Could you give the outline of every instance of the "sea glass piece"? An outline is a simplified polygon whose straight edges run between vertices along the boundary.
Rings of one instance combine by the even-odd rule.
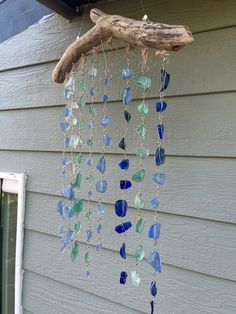
[[[134,78],[134,71],[132,69],[128,68],[124,68],[122,71],[122,78],[125,80],[130,80]]]
[[[100,242],[96,244],[96,250],[98,253],[101,249],[101,245],[102,247],[101,242]]]
[[[140,139],[145,139],[146,133],[146,126],[145,128],[144,124],[140,124],[136,129],[137,134],[142,138]]]
[[[101,232],[102,226],[99,222],[96,226],[96,230],[99,235]]]
[[[112,121],[110,117],[105,116],[105,117],[102,118],[101,123],[104,127],[108,127],[111,123]]]
[[[74,225],[74,231],[77,236],[78,236],[82,228],[82,223],[80,222],[76,222]]]
[[[97,168],[100,173],[104,174],[106,170],[106,163],[105,158],[103,155],[99,160],[97,164]]]
[[[139,245],[136,250],[134,254],[134,258],[135,257],[137,261],[139,261],[143,260],[143,259],[145,255],[144,249],[142,245]]]
[[[130,87],[126,87],[124,90],[123,95],[123,104],[128,105],[132,100],[132,92]]]
[[[94,176],[92,175],[90,175],[86,177],[86,179],[90,184],[94,182]]]
[[[63,201],[64,200],[60,200],[57,204],[57,213],[62,217],[66,216],[65,215],[65,205]]]
[[[92,215],[92,211],[90,210],[88,210],[85,215],[86,218],[90,221],[91,221]]]
[[[140,159],[147,158],[145,157],[149,156],[149,149],[145,148],[140,148],[140,147],[136,149],[136,154]]]
[[[125,222],[121,224],[116,226],[115,229],[115,231],[119,234],[126,232],[126,231],[132,227],[132,223],[129,221],[127,222]]]
[[[69,144],[70,140],[67,136],[64,141],[64,145],[65,149],[68,149],[69,148]]]
[[[103,204],[102,203],[98,203],[97,206],[97,210],[100,215],[104,214],[105,210],[105,208]]]
[[[70,128],[70,124],[66,122],[61,122],[60,125],[61,130],[64,132],[68,132]]]
[[[67,216],[69,219],[73,218],[75,215],[73,211],[73,207],[71,206],[66,206],[65,209]]]
[[[95,116],[97,113],[95,109],[94,105],[91,104],[89,108],[89,113],[90,115]]]
[[[165,163],[165,159],[166,159],[165,155],[165,151],[162,147],[158,147],[156,151],[155,158],[156,165],[159,166]]]
[[[147,104],[143,102],[141,103],[137,106],[138,113],[139,112],[141,114],[142,114],[146,116],[148,114],[149,110],[148,104]]]
[[[142,76],[135,81],[135,82],[137,86],[143,88],[143,89],[147,89],[150,88],[152,81],[151,83],[151,79],[145,76]]]
[[[76,216],[77,216],[82,212],[84,208],[84,204],[83,200],[77,200],[74,202],[73,209],[73,210]]]
[[[125,243],[123,243],[120,249],[120,256],[124,259],[126,259],[126,247]]]
[[[89,200],[92,199],[93,195],[93,193],[94,192],[90,191],[88,193],[88,198]]]
[[[132,177],[132,180],[139,183],[143,181],[145,175],[145,171],[144,169],[140,169],[142,170],[138,170]]]
[[[103,103],[107,104],[106,103],[110,100],[109,99],[108,95],[104,94],[103,97]]]
[[[91,147],[93,146],[93,140],[92,139],[88,139],[87,141],[87,145]]]
[[[82,159],[82,155],[80,154],[77,159],[77,164],[80,165],[81,165]]]
[[[87,280],[88,279],[90,279],[91,275],[91,271],[87,270],[86,273]]]
[[[63,196],[67,197],[70,201],[76,200],[75,199],[74,189],[72,185],[68,185],[70,186],[64,188],[63,191]]]
[[[127,212],[128,206],[128,204],[126,200],[124,200],[120,199],[122,200],[117,200],[115,203],[115,211],[117,216],[121,217],[125,217]]]
[[[64,248],[65,247],[67,247],[70,243],[72,239],[73,233],[73,231],[72,230],[68,230],[65,235],[65,237],[63,241]]]
[[[79,143],[79,136],[75,135],[71,135],[69,142],[69,147],[72,149],[76,149]]]
[[[67,118],[73,116],[73,111],[69,108],[65,107],[64,112],[64,116]]]
[[[162,92],[167,89],[167,88],[169,84],[170,78],[170,74],[163,69],[161,71],[161,80],[162,84],[161,85],[160,92]]]
[[[159,112],[163,112],[168,106],[166,102],[164,101],[160,101],[162,102],[157,102],[156,105],[156,111]]]
[[[151,252],[148,258],[148,262],[152,267],[155,271],[161,273],[161,266],[159,253],[156,251],[151,251]]]
[[[106,134],[104,134],[103,137],[103,142],[105,146],[110,146],[112,144],[112,140],[111,137]]]
[[[150,229],[148,235],[149,238],[160,239],[160,227],[161,227],[160,223],[156,223],[154,224],[150,227]]]
[[[80,122],[79,120],[78,126],[79,131],[80,130],[84,129],[85,122],[82,120]]]
[[[165,133],[165,129],[163,124],[158,124],[157,127],[157,132],[160,140],[163,140],[164,138]]]
[[[127,272],[123,271],[122,271],[120,275],[120,284],[125,284],[128,276]]]
[[[81,173],[78,173],[76,176],[75,180],[73,184],[74,187],[79,188],[81,187],[82,177]]]
[[[166,182],[166,177],[164,173],[154,173],[152,176],[152,178],[153,182],[157,184],[164,185]]]
[[[104,83],[105,87],[108,87],[110,82],[109,78],[105,78]]]
[[[153,299],[150,303],[150,314],[154,314],[154,302]]]
[[[124,113],[125,121],[126,119],[127,123],[129,123],[131,119],[131,114],[127,111],[125,109]]]
[[[78,90],[81,91],[86,89],[86,83],[83,81],[79,81],[78,84]]]
[[[118,145],[121,149],[125,150],[126,148],[126,142],[124,136],[120,141]]]
[[[157,286],[156,281],[152,281],[150,287],[150,291],[153,297],[155,297],[157,294]]]
[[[141,195],[140,194],[136,194],[135,198],[134,203],[135,208],[140,209],[144,208],[144,201]]]
[[[144,223],[142,218],[140,218],[137,222],[135,228],[136,232],[138,233],[142,233],[144,229]]]
[[[65,166],[69,163],[68,159],[65,157],[64,156],[61,160],[62,165]]]
[[[90,90],[90,94],[91,96],[95,96],[96,92],[96,88],[95,87],[91,87]]]
[[[79,250],[79,245],[78,241],[75,241],[72,246],[70,256],[71,256],[71,260],[74,262],[75,262],[78,256]]]
[[[93,161],[92,157],[88,157],[86,160],[86,162],[88,166],[92,166],[93,162]]]
[[[91,77],[96,77],[97,75],[97,68],[93,67],[88,70],[88,75]]]
[[[129,167],[129,160],[128,159],[124,159],[120,161],[122,162],[119,163],[119,167],[123,170],[127,170]]]
[[[92,121],[91,120],[88,124],[88,128],[90,129],[94,129],[94,122]]]
[[[120,180],[120,189],[124,190],[127,189],[131,188],[132,184],[131,181],[127,180]]]
[[[107,191],[107,187],[108,185],[106,180],[101,180],[97,182],[96,185],[96,191],[99,193],[106,193]]]
[[[88,229],[87,232],[87,241],[90,241],[92,238],[92,233],[91,229]]]
[[[85,100],[81,97],[80,97],[77,103],[80,110],[83,110],[86,104]]]
[[[140,276],[138,272],[136,271],[132,271],[131,274],[131,278],[132,282],[135,287],[139,287],[141,279],[140,280]]]
[[[89,262],[89,252],[86,252],[84,258],[85,265],[86,264],[90,263]]]
[[[153,209],[159,208],[158,207],[160,202],[158,197],[153,197],[155,198],[151,199],[151,205]]]

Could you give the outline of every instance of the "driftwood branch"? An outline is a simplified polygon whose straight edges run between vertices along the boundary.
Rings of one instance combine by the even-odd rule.
[[[55,68],[52,74],[52,78],[55,82],[60,83],[64,82],[67,73],[71,72],[72,64],[77,62],[81,57],[82,54],[86,54],[95,47],[99,46],[102,41],[106,41],[109,37],[122,40],[126,42],[131,46],[148,47],[160,50],[173,51],[177,51],[183,47],[193,42],[193,37],[188,27],[180,25],[170,25],[158,23],[153,23],[149,21],[139,21],[116,15],[109,15],[104,13],[98,9],[92,9],[90,12],[90,16],[95,25],[95,26],[69,46]]]

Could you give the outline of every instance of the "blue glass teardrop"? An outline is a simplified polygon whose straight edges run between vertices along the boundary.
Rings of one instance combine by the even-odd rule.
[[[159,183],[157,184],[164,185],[166,182],[166,177],[164,173],[155,173],[152,175],[152,179],[154,183]]]
[[[124,259],[126,259],[126,247],[125,243],[123,243],[120,249],[120,256]]]
[[[119,163],[119,167],[123,170],[127,170],[129,167],[129,160],[128,159],[124,159],[120,161],[122,162]]]
[[[159,112],[164,112],[162,111],[166,110],[167,106],[168,106],[166,102],[164,101],[160,102],[157,102],[156,105],[156,111]]]
[[[149,238],[160,239],[160,232],[161,224],[159,223],[155,223],[157,224],[153,224],[150,228],[148,236]]]
[[[132,185],[132,183],[128,180],[121,180],[120,183],[120,189],[125,190],[125,189],[129,189]]]
[[[65,208],[67,216],[70,220],[72,218],[76,215],[75,214],[73,210],[73,207],[69,206],[66,206]]]
[[[88,229],[87,232],[87,241],[90,241],[92,238],[92,233],[91,229]]]
[[[128,222],[124,222],[123,224],[118,225],[115,227],[115,231],[119,234],[126,232],[126,231],[132,227],[132,224],[129,220]]]
[[[122,78],[125,80],[129,80],[133,79],[134,75],[134,73],[132,69],[128,68],[124,68],[122,71]]]
[[[120,141],[118,145],[121,149],[125,150],[126,148],[126,142],[124,136]]]
[[[65,149],[68,149],[69,148],[69,144],[70,140],[67,136],[64,141],[64,145]]]
[[[159,202],[160,202],[158,197],[154,197],[151,201],[151,205],[153,209],[154,209],[158,208],[159,204]]]
[[[170,74],[164,70],[162,68],[161,73],[161,80],[162,84],[161,85],[160,92],[161,92],[167,89],[167,88],[169,84],[170,78]]]
[[[106,170],[106,163],[105,158],[103,155],[99,160],[97,164],[97,168],[100,173],[104,174]]]
[[[70,243],[72,239],[73,233],[73,231],[72,230],[68,230],[66,233],[63,243],[64,245],[64,247],[67,247]]]
[[[57,204],[57,213],[62,217],[64,217],[65,213],[64,208],[65,210],[65,205],[63,201],[64,200],[60,200]]]
[[[158,124],[157,127],[158,137],[159,135],[160,140],[163,140],[164,138],[165,133],[165,129],[163,124]]]
[[[103,103],[107,103],[109,100],[109,99],[108,95],[104,94],[106,95],[103,95]]]
[[[125,121],[126,119],[127,123],[129,123],[131,119],[131,114],[127,111],[125,109],[124,113]]]
[[[120,275],[120,284],[125,284],[126,282],[126,280],[128,276],[127,272],[123,271],[122,271]]]
[[[104,85],[107,87],[108,87],[110,82],[109,79],[110,78],[106,78],[104,81]]]
[[[128,204],[126,200],[117,200],[115,203],[115,211],[117,216],[121,217],[125,217],[127,212],[128,206]]]
[[[158,147],[155,155],[155,161],[157,166],[159,166],[165,163],[165,151],[162,147]]]
[[[111,137],[106,134],[104,134],[103,137],[103,142],[105,146],[110,146],[112,144],[112,140]]]
[[[95,87],[91,87],[90,90],[90,95],[93,96],[96,94],[96,88]]]
[[[108,127],[111,123],[112,121],[110,117],[105,116],[105,117],[102,118],[101,123],[104,127]]]
[[[151,251],[151,252],[148,258],[148,263],[152,266],[154,270],[160,273],[161,273],[161,265],[159,253],[156,251]]]
[[[88,157],[86,161],[86,162],[88,166],[92,166],[93,162],[93,159],[90,157]]]
[[[103,204],[102,203],[98,203],[100,204],[97,204],[97,207],[98,213],[102,215],[105,211],[105,208]]]
[[[154,303],[153,299],[150,303],[150,308],[151,306],[150,310],[150,314],[154,314]]]
[[[97,224],[96,229],[97,233],[100,234],[101,232],[102,226],[99,222],[99,224]]]
[[[98,181],[96,184],[96,191],[99,193],[106,193],[107,191],[107,185],[108,185],[106,180],[100,180],[102,181]]]
[[[157,294],[157,288],[156,281],[152,281],[150,287],[150,291],[153,297],[155,297]]]
[[[132,92],[130,87],[126,87],[124,90],[123,95],[123,104],[128,105],[132,100]]]

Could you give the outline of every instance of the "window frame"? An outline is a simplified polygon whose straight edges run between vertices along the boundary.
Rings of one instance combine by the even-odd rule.
[[[14,314],[22,314],[22,294],[23,272],[23,252],[24,230],[25,204],[26,188],[27,173],[16,173],[0,172],[0,180],[2,180],[2,191],[17,194],[17,214],[16,235],[16,239],[15,262],[15,282],[14,297],[15,299]]]

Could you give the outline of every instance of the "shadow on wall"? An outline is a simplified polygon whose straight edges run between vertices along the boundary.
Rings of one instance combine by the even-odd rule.
[[[44,16],[48,14],[52,13],[52,11],[40,4],[35,0],[0,0],[0,43],[17,34],[23,31],[33,24],[40,20]]]

